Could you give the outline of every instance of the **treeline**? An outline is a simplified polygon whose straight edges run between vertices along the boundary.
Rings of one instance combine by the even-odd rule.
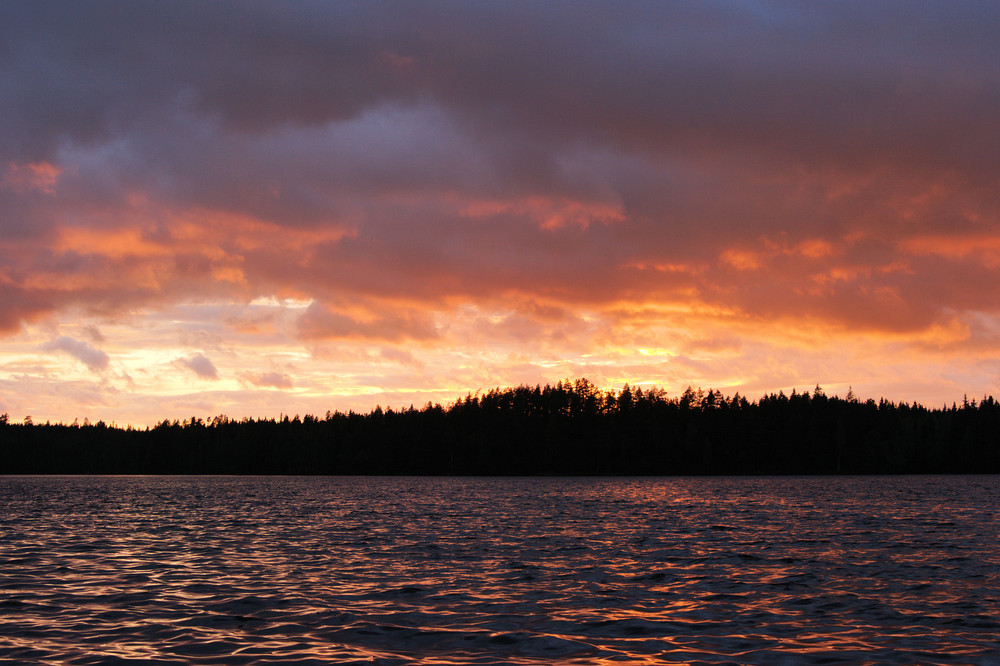
[[[233,420],[226,417],[163,422],[146,430],[110,427],[102,422],[82,425],[15,423],[0,415],[0,473],[171,474],[403,474],[484,475],[664,475],[759,474],[1000,473],[1000,404],[991,397],[933,410],[914,404],[826,396],[818,385],[814,391],[771,394],[756,401],[691,388],[673,398],[662,390],[625,387],[620,391],[602,391],[585,379],[543,386],[492,389],[484,394],[469,394],[447,406],[435,404],[399,410],[377,408],[367,414],[330,412],[323,417]]]

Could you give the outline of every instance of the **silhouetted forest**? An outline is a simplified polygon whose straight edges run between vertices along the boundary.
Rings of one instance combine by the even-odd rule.
[[[233,420],[223,416],[164,422],[146,430],[110,427],[102,422],[82,425],[15,423],[0,415],[0,473],[175,474],[227,473],[235,474],[602,475],[1000,473],[1000,404],[991,397],[933,410],[914,404],[826,396],[818,385],[814,391],[771,394],[756,401],[715,391],[689,390],[673,398],[661,390],[624,387],[620,392],[602,391],[585,379],[543,386],[494,389],[462,398],[447,406],[429,403],[421,409],[376,409],[367,414],[330,412],[323,417]]]

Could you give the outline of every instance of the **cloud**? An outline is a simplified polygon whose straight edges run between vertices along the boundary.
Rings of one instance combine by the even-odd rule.
[[[23,321],[28,320],[50,309],[37,303],[31,295],[17,285],[5,284],[1,275],[0,277],[0,299],[4,303],[4,307],[0,309],[0,334],[13,332],[19,329]]]
[[[286,290],[325,302],[339,296],[407,301],[409,310],[516,295],[566,303],[674,298],[695,292],[710,301],[764,316],[798,312],[797,270],[823,275],[875,260],[867,251],[903,252],[943,229],[988,234],[1000,164],[993,40],[977,7],[945,12],[933,6],[783,5],[630,6],[616,13],[600,8],[438,4],[385,10],[344,6],[254,7],[234,23],[224,6],[66,5],[58,13],[17,5],[3,8],[4,38],[14,56],[0,66],[6,116],[13,124],[0,143],[7,182],[0,232],[32,241],[0,248],[10,282],[32,305],[6,312],[0,326],[11,331],[20,321],[76,305],[113,311],[207,295],[241,300]],[[303,321],[306,337],[425,337],[408,321],[340,314]],[[912,302],[914,326],[939,318],[952,294],[923,298],[925,284],[857,274],[850,298],[890,287]],[[804,256],[766,264],[764,288],[731,272],[764,267],[761,239],[781,235]],[[954,284],[963,257],[952,254],[925,280]],[[844,319],[839,299],[810,300],[810,316]],[[636,282],[630,266],[698,265],[699,273],[647,272]],[[883,326],[875,307],[854,312],[872,328]],[[924,37],[918,41],[896,21],[902,11]],[[842,242],[862,230],[873,234],[869,245]],[[990,307],[987,289],[968,297],[979,307]]]
[[[85,364],[91,371],[98,372],[107,368],[109,364],[109,356],[101,350],[95,348],[88,343],[66,336],[62,336],[42,344],[42,349],[46,351],[61,351],[66,353]]]
[[[101,343],[105,342],[105,338],[98,327],[94,325],[88,325],[83,327],[83,330],[91,340],[97,343]]]
[[[273,371],[271,371],[248,377],[249,381],[252,385],[260,387],[270,387],[282,389],[290,388],[294,385],[290,375]]]
[[[45,162],[21,164],[10,162],[7,167],[6,174],[0,178],[0,182],[18,191],[35,190],[48,194],[54,194],[57,181],[61,171],[58,167]]]
[[[422,364],[415,358],[412,352],[406,349],[393,347],[382,347],[378,353],[378,359],[392,363],[417,367],[421,367]]]
[[[298,331],[304,340],[329,339],[367,339],[385,341],[424,340],[438,338],[438,332],[431,317],[424,313],[412,311],[393,311],[379,312],[367,307],[360,309],[357,314],[348,314],[314,302],[298,320]]]
[[[176,359],[180,364],[194,372],[199,378],[204,379],[216,380],[219,379],[218,370],[211,360],[200,353],[192,357]]]
[[[185,332],[229,323],[221,334],[249,341],[280,340],[287,347],[352,347],[356,357],[408,361],[418,345],[420,365],[427,350],[461,349],[458,365],[516,350],[544,368],[619,339],[646,344],[666,330],[692,349],[709,349],[713,340],[773,335],[790,345],[810,336],[863,336],[922,348],[946,330],[952,350],[966,329],[982,354],[1000,354],[987,329],[966,323],[1000,314],[994,287],[1000,277],[996,211],[1000,209],[1000,88],[994,30],[1000,8],[980,3],[735,3],[649,4],[489,3],[252,5],[235,16],[227,4],[131,2],[0,4],[0,112],[6,123],[0,139],[0,329],[5,346],[38,322],[125,321],[139,329],[178,305],[196,302],[231,306],[229,319],[184,320]],[[279,316],[240,307],[263,297],[313,304]],[[200,377],[219,377],[214,365],[201,355],[180,360]],[[261,379],[267,374],[242,368],[225,375]],[[181,339],[187,348],[206,349],[203,340]]]

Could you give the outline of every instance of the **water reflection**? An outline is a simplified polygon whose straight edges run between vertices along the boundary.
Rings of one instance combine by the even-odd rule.
[[[504,663],[772,663],[794,657],[794,661],[985,663],[1000,651],[995,610],[1000,591],[996,507],[1000,485],[993,477],[738,479],[478,479],[165,477],[59,478],[2,477],[1,482],[0,658],[69,663],[146,658],[166,663],[355,662],[438,664]]]

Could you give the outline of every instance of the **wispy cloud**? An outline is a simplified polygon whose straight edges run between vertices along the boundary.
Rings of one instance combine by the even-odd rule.
[[[108,367],[110,359],[105,352],[90,345],[89,343],[66,336],[62,336],[42,344],[42,349],[46,351],[62,351],[77,359],[94,372],[98,372],[104,370]]]

